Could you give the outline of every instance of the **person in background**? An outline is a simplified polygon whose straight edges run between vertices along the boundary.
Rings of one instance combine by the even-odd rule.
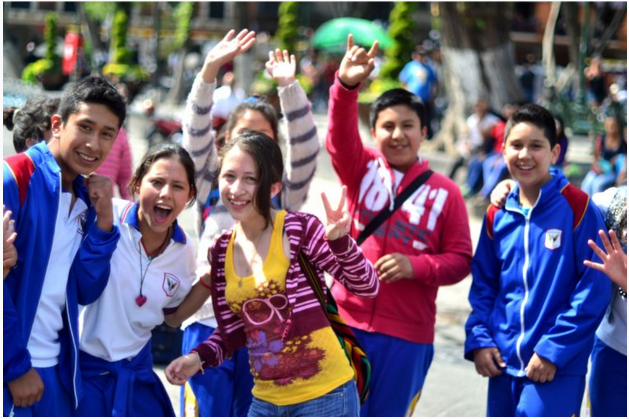
[[[48,142],[52,136],[51,127],[51,116],[56,113],[60,100],[59,98],[51,98],[43,96],[40,96],[28,99],[24,106],[21,108],[12,107],[3,109],[3,121],[4,125],[9,131],[13,131],[13,140],[14,148],[17,153],[21,153],[36,144],[42,141]]]
[[[604,120],[605,132],[603,135],[598,135],[595,140],[593,158],[591,168],[584,178],[581,184],[581,189],[591,196],[612,186],[617,182],[622,172],[622,168],[626,161],[627,145],[620,123],[617,117],[613,115],[608,115]]]
[[[407,89],[420,98],[424,103],[426,118],[427,138],[431,139],[433,135],[431,123],[433,112],[433,102],[438,84],[437,74],[430,63],[429,51],[421,45],[418,45],[412,55],[412,60],[406,64],[399,75],[399,79]]]
[[[133,162],[131,150],[126,130],[123,125],[119,131],[113,146],[109,154],[103,163],[96,171],[97,174],[107,177],[112,180],[112,186],[116,185],[121,198],[128,200],[133,199],[129,189],[129,183],[131,179]],[[123,83],[117,83],[116,87],[118,91],[127,103],[129,96],[129,92],[127,86]]]

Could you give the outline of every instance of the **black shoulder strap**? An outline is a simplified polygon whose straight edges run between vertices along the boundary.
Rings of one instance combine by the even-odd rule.
[[[415,192],[418,188],[428,180],[432,174],[432,170],[428,169],[413,180],[395,199],[393,209],[385,208],[373,219],[369,222],[365,228],[360,234],[356,240],[356,244],[360,245],[385,221],[409,198],[411,194]]]

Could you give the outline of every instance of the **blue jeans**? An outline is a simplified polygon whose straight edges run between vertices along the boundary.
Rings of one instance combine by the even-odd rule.
[[[250,417],[356,417],[360,416],[360,404],[355,381],[352,379],[326,394],[317,398],[305,402],[283,406],[279,406],[262,401],[254,397],[248,415]]]

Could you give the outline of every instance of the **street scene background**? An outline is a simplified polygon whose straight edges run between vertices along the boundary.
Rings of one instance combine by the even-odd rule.
[[[263,94],[270,102],[277,100],[276,87],[263,71],[269,51],[281,46],[298,55],[299,81],[310,96],[321,144],[327,131],[327,92],[345,47],[346,33],[321,35],[325,23],[334,19],[361,18],[377,26],[366,35],[380,36],[381,49],[375,74],[361,89],[361,102],[368,106],[382,91],[399,86],[398,74],[418,53],[434,68],[437,76],[429,100],[432,105],[431,137],[418,152],[430,161],[432,169],[449,176],[461,156],[456,142],[465,136],[466,119],[473,114],[477,101],[486,100],[492,113],[499,116],[505,104],[539,102],[563,117],[570,142],[564,172],[578,187],[591,164],[594,138],[603,131],[603,118],[610,110],[622,115],[626,134],[626,2],[594,2],[564,3],[536,2],[487,3],[483,6],[471,3],[317,2],[84,2],[3,2],[3,107],[22,106],[28,98],[43,95],[59,97],[66,84],[88,74],[99,73],[126,84],[130,91],[129,116],[126,123],[135,168],[149,146],[149,133],[154,141],[180,141],[181,117],[186,96],[207,52],[231,29],[249,28],[258,32],[256,46],[236,59],[229,69],[235,76],[234,89],[240,89],[244,95]],[[463,360],[464,324],[471,309],[467,299],[471,276],[455,285],[439,288],[435,356],[414,416],[485,416],[487,380],[476,373],[473,363]],[[324,190],[334,203],[341,190],[327,152],[322,148],[317,161],[317,171],[303,211],[324,215],[320,195]],[[464,193],[469,193],[468,206],[472,239],[475,247],[488,199],[471,194],[466,185],[467,165],[453,177]],[[606,90],[601,99],[594,97],[587,71],[595,62]],[[195,209],[186,209],[178,219],[190,237],[197,242]],[[3,128],[3,157],[14,153],[11,132]],[[179,389],[164,381],[177,413],[179,409]],[[371,135],[365,121],[360,123],[362,141],[371,146]],[[171,130],[155,132],[156,121],[170,122]],[[366,38],[359,42],[368,47],[376,38]],[[495,62],[494,73],[482,62]],[[164,365],[156,365],[156,370],[162,379]]]

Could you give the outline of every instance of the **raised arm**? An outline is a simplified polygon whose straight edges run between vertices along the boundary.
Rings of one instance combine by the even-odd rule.
[[[190,154],[195,164],[197,188],[198,190],[197,201],[205,204],[211,190],[214,172],[217,166],[216,149],[214,143],[210,113],[213,103],[212,97],[216,84],[216,77],[221,67],[234,59],[237,55],[246,51],[255,43],[255,33],[244,29],[234,38],[235,30],[230,30],[226,35],[207,55],[202,69],[196,78],[187,100],[183,121],[183,145]]]
[[[326,143],[326,147],[331,157],[332,163],[342,182],[347,185],[359,184],[359,177],[369,157],[365,154],[358,128],[358,85],[368,77],[374,67],[374,58],[378,48],[377,40],[368,51],[353,44],[353,36],[349,34],[346,54],[342,61],[333,85],[330,90],[330,97],[328,115],[329,122]]]
[[[281,52],[278,48],[275,52],[271,51],[266,66],[269,75],[277,81],[281,108],[287,123],[288,133],[284,185],[282,193],[282,203],[284,208],[294,211],[298,211],[305,201],[316,170],[317,157],[320,149],[320,145],[310,103],[303,89],[295,77],[296,69],[296,62],[294,54],[289,57],[288,51]]]
[[[373,265],[365,257],[356,243],[348,234],[351,224],[351,218],[345,207],[347,188],[343,185],[341,201],[336,208],[331,206],[326,195],[322,192],[322,198],[326,213],[326,225],[322,225],[316,217],[312,216],[307,218],[304,233],[306,246],[303,250],[309,261],[322,270],[326,271],[353,293],[362,297],[375,297],[379,290],[379,281]]]

